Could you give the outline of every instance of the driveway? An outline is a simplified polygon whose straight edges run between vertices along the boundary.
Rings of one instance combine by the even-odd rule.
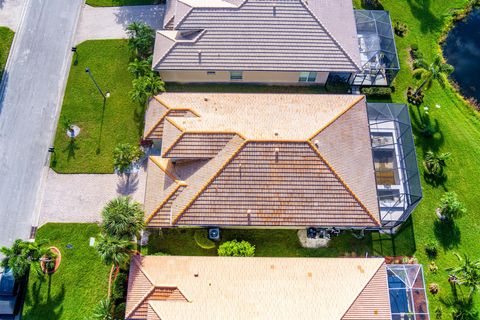
[[[38,195],[48,164],[48,148],[51,144],[60,106],[71,57],[70,50],[83,0],[29,0],[26,5],[25,14],[17,32],[0,90],[0,242],[0,246],[10,245],[15,238],[29,238],[32,225],[36,224],[39,199]]]
[[[9,28],[14,31],[17,31],[21,18],[23,10],[27,0],[0,0],[0,26],[5,26]]]
[[[132,199],[143,204],[144,200],[146,181],[146,171],[143,166],[137,174],[132,174],[128,180],[115,174],[57,174],[53,170],[49,170],[40,212],[39,226],[49,222],[67,222],[74,223],[97,222],[101,221],[101,211],[107,202],[121,195],[133,197]]]
[[[164,5],[129,6],[115,7],[93,7],[85,5],[80,19],[75,41],[76,45],[86,40],[107,39],[118,39],[127,37],[126,30],[127,26],[133,22],[144,22],[156,30],[162,27],[164,11]]]

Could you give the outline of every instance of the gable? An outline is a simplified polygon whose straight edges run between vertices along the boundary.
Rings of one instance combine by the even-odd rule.
[[[307,142],[257,142],[253,141],[247,143],[241,150],[181,215],[177,225],[238,225],[261,226],[301,226],[305,225],[320,226],[376,226],[375,222],[364,208],[326,163],[321,159]]]

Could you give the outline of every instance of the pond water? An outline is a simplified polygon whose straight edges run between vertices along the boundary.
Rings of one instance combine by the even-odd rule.
[[[480,10],[478,9],[473,12],[463,21],[456,24],[449,34],[443,48],[444,55],[449,64],[453,65],[455,68],[452,78],[460,85],[462,93],[467,97],[472,97],[480,102]]]

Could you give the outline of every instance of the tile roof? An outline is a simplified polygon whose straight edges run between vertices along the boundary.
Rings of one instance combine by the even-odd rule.
[[[324,71],[359,72],[360,58],[352,0],[337,0],[333,1],[315,0],[304,1],[300,0],[204,0],[200,1],[188,0],[168,0],[164,25],[173,23],[174,30],[161,30],[157,32],[153,65],[156,70],[209,70],[278,71]]]
[[[182,318],[189,319],[306,319],[314,315],[316,319],[334,320],[338,319],[353,320],[386,320],[391,318],[386,274],[384,260],[380,258],[257,258],[159,256],[135,257],[132,260],[129,279],[126,319],[160,319],[165,320]],[[153,289],[148,286],[142,292],[136,282],[148,275]],[[155,290],[160,291],[155,296]]]
[[[150,227],[195,225],[250,226],[312,226],[374,227],[379,225],[379,211],[365,100],[364,96],[342,95],[233,94],[163,93],[148,108],[159,108],[158,101],[176,115],[175,108],[190,109],[190,116],[164,116],[163,132],[156,129],[162,126],[162,121],[146,121],[157,124],[148,131],[156,131],[157,137],[162,138],[162,156],[150,158],[157,164],[162,163],[163,172],[153,165],[151,178],[147,178],[145,209],[148,215],[147,223]],[[182,188],[171,186],[171,179],[183,181]],[[179,172],[189,172],[188,176],[179,177]],[[162,194],[163,201],[158,201],[158,194]],[[146,115],[156,113],[149,110]]]

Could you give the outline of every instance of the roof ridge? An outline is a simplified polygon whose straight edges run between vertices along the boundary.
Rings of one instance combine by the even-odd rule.
[[[357,202],[362,208],[370,217],[373,221],[376,224],[380,226],[381,224],[380,222],[370,211],[353,191],[344,180],[335,170],[327,160],[322,156],[317,148],[313,145],[311,141],[307,141],[307,143],[314,151],[319,157],[327,166],[331,171],[339,180],[344,186],[348,192],[352,195]]]
[[[342,319],[344,318],[346,314],[347,314],[358,299],[377,274],[379,272],[380,268],[385,267],[385,260],[383,260],[382,263],[380,263],[379,267],[373,272],[372,276],[367,282],[355,299],[354,299],[350,305],[344,313],[341,318]],[[387,295],[389,298],[390,299],[389,295],[387,293]],[[387,279],[386,281],[388,281]]]
[[[363,95],[359,95],[357,99],[349,105],[342,111],[330,120],[328,123],[318,130],[309,138],[306,140],[310,141],[313,139],[325,129],[335,122],[337,120],[355,106],[362,100],[366,97]]]
[[[134,255],[131,260],[140,271],[150,283],[151,287],[147,292],[131,309],[127,314],[126,312],[126,318],[127,318],[133,314],[148,297],[155,288],[155,285],[153,281],[143,268],[139,260],[140,258],[141,260],[141,255]]]
[[[223,162],[218,170],[201,186],[199,190],[185,206],[179,210],[175,217],[172,221],[172,225],[176,224],[181,217],[184,213],[193,203],[200,195],[214,180],[223,170],[240,151],[244,147],[248,141],[243,139],[240,136],[236,135],[227,143],[224,148],[230,143],[237,137],[242,140],[240,144],[236,150],[229,155],[227,159]]]
[[[309,7],[308,5],[303,2],[305,1],[300,0],[299,1],[303,7],[305,7],[312,16],[325,31],[327,34],[335,43],[339,48],[353,64],[357,68],[359,72],[361,69],[353,59],[343,47],[336,39],[328,29],[320,20],[316,15]]]

